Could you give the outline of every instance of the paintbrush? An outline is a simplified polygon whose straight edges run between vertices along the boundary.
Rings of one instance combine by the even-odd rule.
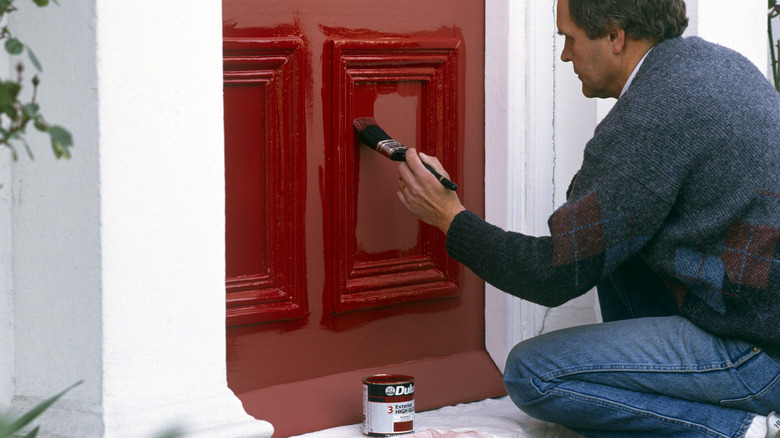
[[[362,143],[394,161],[405,161],[407,148],[399,142],[393,139],[383,130],[377,124],[375,118],[365,117],[354,119],[353,124],[356,131]],[[439,173],[426,163],[422,163],[439,181],[446,188],[453,191],[457,190],[457,185]]]

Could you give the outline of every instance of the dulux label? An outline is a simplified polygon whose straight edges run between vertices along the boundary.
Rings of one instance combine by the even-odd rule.
[[[385,388],[385,392],[387,396],[394,396],[409,395],[414,393],[414,386],[415,385],[411,384],[407,386],[397,385],[399,386],[389,386]]]

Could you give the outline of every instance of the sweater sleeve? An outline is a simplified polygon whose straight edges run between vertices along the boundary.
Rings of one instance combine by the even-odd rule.
[[[552,257],[552,243],[549,237],[538,238],[517,233],[505,231],[483,220],[473,212],[464,211],[456,216],[449,229],[447,236],[447,249],[450,256],[462,263],[483,279],[501,290],[530,301],[550,307],[558,306],[586,292],[590,287],[574,288],[568,287],[567,279],[572,273],[548,268]]]
[[[681,208],[689,208],[700,193],[696,190],[680,194],[686,183],[690,186],[693,166],[703,161],[700,156],[711,141],[707,121],[708,115],[679,95],[687,90],[674,88],[682,85],[665,79],[667,63],[649,57],[631,87],[599,125],[585,148],[582,165],[572,186],[566,203],[557,209],[548,220],[549,234],[541,238],[502,230],[485,222],[473,213],[463,212],[456,217],[448,230],[447,245],[449,254],[486,281],[504,291],[524,299],[548,306],[557,306],[590,290],[632,255],[639,254],[655,270],[674,270],[675,248],[701,245],[701,221]],[[651,53],[657,58],[665,52],[659,48]]]
[[[484,221],[472,212],[465,211],[456,216],[447,234],[447,248],[450,255],[492,285],[515,296],[549,307],[558,306],[587,292],[631,255],[641,250],[669,217],[672,206],[645,186],[646,180],[630,174],[601,157],[587,157],[574,185],[571,198],[553,213],[548,222],[550,230],[549,236],[537,237],[505,231]]]

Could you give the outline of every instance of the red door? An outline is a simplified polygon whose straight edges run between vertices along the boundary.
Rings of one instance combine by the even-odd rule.
[[[483,81],[484,3],[476,0],[289,1],[223,0],[224,33],[228,382],[249,413],[272,423],[281,437],[361,420],[361,377],[370,373],[401,372],[415,376],[417,411],[502,394],[501,376],[484,351],[484,286],[478,278],[447,257],[443,234],[411,217],[396,200],[397,165],[358,143],[351,127],[354,117],[372,116],[396,139],[439,158],[459,185],[461,199],[471,210],[483,211]]]

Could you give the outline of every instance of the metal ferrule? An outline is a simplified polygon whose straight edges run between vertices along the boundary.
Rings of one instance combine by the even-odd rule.
[[[394,140],[389,139],[377,142],[376,150],[387,157],[393,159],[393,154],[399,151],[405,151],[407,148],[402,144]]]

